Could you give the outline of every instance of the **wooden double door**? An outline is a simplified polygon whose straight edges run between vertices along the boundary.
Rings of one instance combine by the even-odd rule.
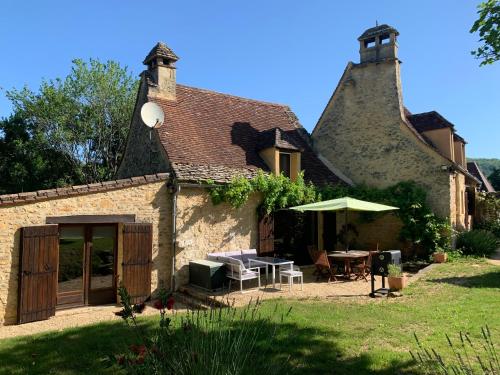
[[[59,255],[58,270],[57,303],[58,307],[70,307],[82,305],[96,305],[116,302],[117,266],[117,224],[87,224],[85,225],[60,225],[59,234]]]
[[[18,309],[18,323],[25,323],[33,321],[47,319],[55,314],[56,308],[65,308],[77,306],[111,303],[116,302],[116,292],[118,280],[118,238],[120,238],[120,260],[121,272],[119,281],[127,290],[133,303],[143,302],[149,298],[151,293],[152,243],[152,225],[144,223],[105,223],[101,224],[51,224],[22,228],[19,268]],[[118,237],[118,228],[122,233]]]

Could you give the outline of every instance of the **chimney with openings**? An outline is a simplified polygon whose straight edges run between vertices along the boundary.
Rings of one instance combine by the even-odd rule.
[[[146,57],[143,62],[147,67],[149,90],[148,95],[162,99],[171,100],[176,100],[176,70],[175,63],[178,59],[177,55],[165,44],[159,41],[153,48]]]
[[[366,30],[358,39],[360,43],[360,62],[363,63],[378,62],[386,60],[392,60],[397,59],[397,51],[398,47],[397,42],[397,37],[399,33],[396,29],[386,24],[384,24]]]

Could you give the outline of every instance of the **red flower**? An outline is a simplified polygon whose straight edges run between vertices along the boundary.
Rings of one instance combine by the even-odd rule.
[[[130,350],[136,354],[141,355],[143,355],[145,353],[146,349],[145,345],[131,345],[130,348]]]
[[[175,301],[173,297],[169,297],[169,298],[166,303],[166,307],[168,310],[172,310],[174,306]]]
[[[161,299],[157,299],[159,300],[155,300],[153,304],[153,307],[159,310],[164,309],[163,303],[162,303]]]

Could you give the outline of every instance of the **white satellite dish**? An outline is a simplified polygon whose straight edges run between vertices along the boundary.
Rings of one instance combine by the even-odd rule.
[[[151,128],[162,125],[164,121],[164,113],[162,109],[156,104],[152,102],[147,102],[142,106],[141,111],[141,118],[145,125]]]

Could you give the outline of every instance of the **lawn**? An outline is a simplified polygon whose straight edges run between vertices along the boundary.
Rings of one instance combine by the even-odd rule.
[[[278,342],[273,348],[266,347],[262,360],[289,357],[298,374],[415,374],[409,351],[415,348],[413,336],[415,331],[424,344],[444,353],[449,352],[444,334],[455,336],[460,330],[468,332],[478,339],[481,327],[488,323],[500,352],[500,267],[477,261],[462,261],[438,266],[424,277],[409,287],[401,298],[354,301],[346,299],[289,301],[285,300],[263,302],[262,314],[272,314],[277,303],[293,309],[283,323]],[[34,336],[0,341],[0,374],[95,374],[116,373],[116,368],[106,368],[105,356],[125,351],[129,344],[136,342],[133,332],[119,322],[110,323]],[[142,323],[149,326],[155,322],[151,318],[145,318]]]

